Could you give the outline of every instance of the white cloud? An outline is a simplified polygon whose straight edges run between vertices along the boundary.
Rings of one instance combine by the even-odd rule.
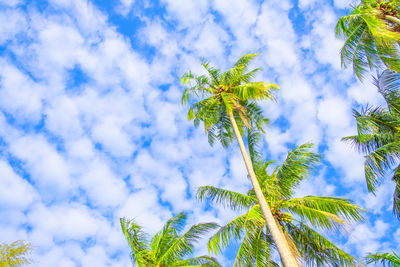
[[[124,217],[128,219],[134,219],[136,223],[140,225],[144,228],[146,233],[153,234],[160,230],[166,221],[172,216],[170,211],[166,208],[162,208],[157,196],[158,195],[157,191],[151,187],[147,187],[146,189],[140,190],[130,195],[128,199],[124,203],[116,213],[116,217],[120,218]]]
[[[178,0],[161,0],[166,6],[171,20],[175,20],[175,19],[179,21],[181,27],[187,27],[195,25],[202,22],[205,16],[209,6],[209,1],[207,0],[192,1]]]
[[[372,105],[377,106],[381,104],[382,104],[382,97],[378,92],[378,90],[376,86],[372,84],[371,78],[370,80],[366,79],[362,84],[359,82],[352,84],[348,90],[348,94],[349,96],[360,104],[365,105]]]
[[[0,161],[0,177],[2,177],[0,180],[0,205],[2,209],[19,209],[23,210],[29,207],[33,202],[39,198],[37,193],[31,184],[26,180],[21,177],[15,173],[9,164],[3,161]]]
[[[352,4],[359,2],[355,0],[334,0],[334,3],[335,7],[343,9],[343,8],[347,8]]]
[[[318,119],[330,129],[331,131],[346,128],[350,123],[351,114],[350,105],[345,99],[335,96],[329,96],[321,100],[318,104]]]
[[[52,235],[55,242],[70,239],[79,240],[83,241],[87,238],[91,237],[92,238],[102,236],[101,231],[105,232],[108,226],[105,223],[105,219],[99,216],[94,214],[85,205],[74,203],[67,205],[59,205],[47,207],[40,205],[35,206],[28,215],[31,224],[39,231],[46,232]]]
[[[1,11],[0,9],[0,21],[1,25],[3,25],[0,30],[0,44],[3,44],[7,42],[7,41],[11,41],[15,38],[16,34],[21,33],[27,27],[27,23],[26,19],[22,13],[17,10],[2,9]],[[17,5],[18,1],[9,1],[8,5]]]
[[[80,122],[79,115],[79,111],[76,104],[73,99],[66,96],[60,96],[62,97],[55,98],[46,109],[45,114],[47,115],[46,120],[46,125],[49,130],[58,135],[66,139],[72,138],[76,138],[82,135],[83,131]]]
[[[117,9],[117,11],[121,13],[122,15],[126,16],[131,10],[131,9],[135,2],[134,0],[120,0],[120,5]]]
[[[380,251],[381,245],[379,241],[380,238],[385,236],[386,233],[389,228],[389,225],[381,220],[377,220],[374,225],[369,225],[365,223],[356,226],[351,230],[351,234],[349,240],[347,244],[351,244],[355,246],[357,250],[360,255],[365,255],[370,252],[375,252]]]
[[[126,200],[128,192],[124,182],[120,179],[114,175],[114,174],[109,168],[107,162],[102,161],[98,160],[95,160],[88,165],[87,166],[87,172],[83,173],[78,182],[85,191],[90,200],[94,205],[99,206],[103,208],[111,207],[115,207],[120,205]]]
[[[27,135],[11,141],[10,152],[16,157],[22,161],[26,170],[31,174],[31,178],[39,189],[42,196],[54,198],[69,195],[68,191],[73,187],[71,179],[70,181],[69,172],[65,160],[52,145],[47,142],[42,136],[31,136]]]
[[[42,108],[43,95],[45,88],[41,85],[34,82],[26,75],[9,63],[1,59],[0,63],[2,67],[0,71],[0,103],[3,109],[22,121],[26,120],[34,122],[40,120]]]
[[[261,12],[258,17],[256,26],[255,33],[260,39],[262,43],[266,45],[266,53],[262,54],[263,59],[268,65],[268,67],[272,67],[277,71],[281,73],[288,73],[289,70],[295,68],[298,63],[298,58],[295,43],[297,42],[297,38],[293,29],[292,22],[288,17],[288,13],[285,4],[286,2],[275,3],[265,2],[262,6]],[[275,9],[277,5],[282,9]]]
[[[338,19],[335,15],[332,9],[328,7],[325,7],[320,10],[314,11],[317,17],[313,16],[314,18],[323,16],[324,20],[316,19],[312,22],[313,28],[311,34],[312,41],[311,42],[315,50],[316,58],[320,63],[325,64],[329,64],[336,70],[340,70],[340,60],[339,51],[343,44],[343,42],[335,37],[335,32],[334,28]]]

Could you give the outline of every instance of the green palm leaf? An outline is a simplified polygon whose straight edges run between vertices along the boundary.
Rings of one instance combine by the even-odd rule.
[[[146,239],[147,237],[145,233],[143,232],[142,227],[136,224],[134,220],[129,220],[125,218],[120,219],[121,228],[132,250],[131,254],[131,258],[133,262],[139,266],[143,266],[147,262],[153,262],[154,258],[147,244]]]
[[[201,257],[196,257],[189,259],[179,261],[173,264],[175,265],[172,266],[177,266],[184,267],[188,266],[209,267],[218,267],[220,266],[218,262],[215,258],[208,256],[199,256]]]
[[[158,260],[159,263],[168,262],[173,262],[193,252],[193,248],[195,243],[200,239],[202,235],[218,227],[218,225],[214,223],[203,223],[201,224],[193,225],[187,232],[172,242],[169,243],[167,248],[163,254],[162,254]]]
[[[271,241],[269,237],[264,233],[263,228],[259,227],[253,230],[248,230],[245,234],[241,242],[237,255],[235,259],[234,266],[246,266],[263,267],[280,266],[274,262],[270,259],[271,255],[269,246]]]
[[[263,116],[261,110],[254,101],[274,99],[273,92],[278,89],[277,85],[270,83],[251,81],[261,68],[249,70],[248,67],[257,54],[250,54],[242,57],[236,62],[232,68],[224,72],[214,67],[206,60],[202,58],[201,65],[206,69],[208,76],[202,75],[197,76],[189,72],[185,73],[180,80],[185,85],[190,87],[184,90],[182,98],[182,103],[191,105],[187,116],[189,120],[193,120],[196,127],[203,121],[205,130],[208,135],[209,144],[213,145],[216,141],[220,141],[225,148],[232,142],[233,135],[232,126],[228,116],[229,112],[233,112],[237,124],[242,135],[245,128],[250,126],[254,119],[254,126],[261,130],[267,121]]]
[[[305,179],[315,167],[315,166],[320,160],[320,156],[317,154],[308,151],[314,146],[310,143],[306,143],[291,151],[288,155],[283,163],[277,171],[276,175],[278,179],[278,184],[282,191],[283,197],[292,197],[293,191],[303,179]]]
[[[320,228],[334,231],[349,223],[364,221],[361,213],[362,209],[348,200],[339,198],[310,196],[299,198],[290,198],[300,181],[304,180],[319,160],[319,155],[310,152],[312,144],[305,144],[291,151],[282,165],[277,167],[272,174],[268,173],[267,168],[271,162],[264,162],[260,154],[257,150],[258,131],[249,129],[248,140],[250,155],[259,181],[265,197],[268,201],[273,215],[292,250],[307,266],[361,266],[359,261],[338,248],[317,232],[304,223]],[[272,242],[269,230],[266,226],[264,218],[258,205],[254,200],[254,191],[250,189],[247,195],[209,186],[205,186],[198,189],[198,198],[203,201],[208,200],[221,206],[236,210],[246,209],[247,211],[220,228],[210,239],[208,245],[209,251],[213,253],[221,252],[234,240],[240,241],[240,245],[236,255],[235,266],[275,266],[270,257],[270,250],[276,248]]]
[[[218,205],[229,208],[233,210],[240,210],[247,209],[255,204],[256,204],[256,200],[252,197],[232,191],[216,188],[212,186],[203,186],[198,188],[197,193],[197,198],[201,201],[206,199],[211,201]]]
[[[347,67],[351,64],[356,75],[361,80],[368,69],[378,69],[385,66],[390,69],[400,72],[400,60],[398,50],[398,43],[400,40],[400,33],[398,29],[400,21],[399,18],[399,7],[397,1],[369,1],[363,0],[357,6],[353,7],[350,14],[340,18],[336,26],[336,35],[340,38],[346,39],[341,51],[340,50],[342,66]]]
[[[375,78],[375,84],[387,103],[387,108],[379,107],[365,107],[359,112],[354,110],[354,115],[357,122],[357,135],[342,138],[342,140],[349,142],[360,152],[366,155],[364,164],[366,183],[369,191],[375,193],[377,187],[388,175],[392,175],[392,179],[395,183],[395,188],[393,196],[393,213],[400,219],[399,180],[400,144],[400,95],[399,91],[400,87],[400,74],[389,70],[385,70]]]
[[[161,231],[155,234],[151,241],[150,246],[152,250],[155,255],[155,258],[159,258],[163,256],[168,248],[170,244],[176,240],[178,236],[178,232],[182,230],[186,223],[187,217],[185,213],[181,212],[176,216],[167,221],[167,222]]]
[[[364,220],[363,216],[359,213],[363,209],[348,200],[344,199],[328,197],[307,196],[309,197],[296,198],[292,198],[281,202],[279,207],[284,211],[292,212],[300,216],[301,218],[306,220],[313,225],[325,229],[336,229],[344,225],[346,219],[349,222],[359,222]]]
[[[306,266],[330,266],[334,267],[343,266],[363,266],[361,262],[352,256],[346,253],[337,247],[331,242],[320,234],[302,222],[298,222],[297,225],[290,223],[286,224],[285,227],[286,231],[290,234],[296,244],[299,251],[302,256],[302,260]]]
[[[400,267],[400,256],[394,252],[392,250],[392,253],[378,253],[374,254],[370,253],[366,258],[367,260],[367,264],[374,263],[378,263],[382,264],[383,267]]]
[[[181,212],[166,223],[162,230],[155,234],[149,243],[146,234],[142,231],[142,227],[135,223],[134,220],[128,220],[124,218],[120,219],[122,230],[126,238],[132,249],[131,256],[134,266],[142,267],[149,266],[220,266],[214,258],[206,256],[182,259],[192,253],[195,243],[207,232],[216,228],[218,224],[212,223],[203,223],[192,226],[187,232],[182,235],[179,234],[185,226],[187,217],[185,213]]]
[[[258,205],[252,207],[249,211],[242,215],[237,217],[223,226],[209,239],[208,246],[208,250],[212,253],[217,254],[224,249],[229,245],[232,239],[240,239],[246,229],[254,229],[258,227],[262,227],[265,223],[265,221]]]

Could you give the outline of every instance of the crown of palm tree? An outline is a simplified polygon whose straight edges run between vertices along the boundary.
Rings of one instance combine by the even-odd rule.
[[[356,222],[364,220],[360,213],[362,209],[348,200],[339,198],[310,196],[299,198],[293,198],[294,190],[302,180],[306,178],[308,174],[319,160],[319,156],[309,151],[311,144],[305,144],[290,152],[282,165],[275,168],[272,174],[268,174],[267,169],[271,162],[260,161],[260,154],[251,152],[256,174],[266,199],[270,206],[275,219],[278,223],[290,247],[299,260],[310,266],[360,266],[361,264],[358,260],[341,250],[314,229],[337,230],[352,221]],[[227,247],[233,239],[242,240],[235,261],[235,266],[279,266],[270,259],[270,252],[274,247],[263,217],[252,190],[245,194],[208,186],[203,186],[198,189],[198,199],[203,200],[208,199],[220,205],[236,210],[243,210],[247,211],[220,228],[217,232],[208,242],[209,252],[217,253]],[[257,140],[254,135],[250,134],[249,140]],[[249,143],[250,151],[255,151],[254,147]]]
[[[182,103],[191,105],[188,114],[188,119],[193,120],[196,127],[202,122],[208,135],[209,144],[214,144],[215,140],[219,140],[225,148],[232,141],[233,135],[232,126],[228,114],[233,113],[241,133],[245,127],[250,127],[251,121],[254,121],[254,125],[259,129],[268,121],[263,116],[260,108],[254,101],[266,99],[273,99],[272,91],[279,88],[275,84],[263,82],[252,82],[252,80],[261,68],[249,70],[248,67],[257,54],[249,54],[242,57],[236,62],[232,68],[224,72],[210,65],[208,61],[204,59],[201,60],[201,64],[209,75],[195,75],[190,72],[184,74],[181,79],[182,84],[190,87],[185,89],[182,98]]]
[[[208,256],[203,256],[191,258],[185,258],[193,252],[194,246],[202,236],[209,231],[216,228],[218,224],[212,223],[205,223],[194,225],[185,233],[181,235],[179,234],[185,226],[187,215],[183,212],[168,220],[162,230],[155,234],[149,242],[145,233],[143,232],[142,227],[135,223],[134,220],[129,220],[121,217],[120,221],[122,230],[132,250],[131,255],[132,261],[135,266],[142,267],[146,267],[150,266],[155,267],[178,266],[220,266],[218,262],[213,258]]]
[[[355,110],[353,112],[357,122],[357,127],[358,131],[357,135],[345,137],[342,140],[350,142],[356,149],[365,154],[365,174],[368,190],[374,193],[378,184],[391,172],[393,172],[392,179],[396,184],[393,200],[393,212],[400,219],[400,167],[399,163],[400,157],[400,95],[399,91],[400,87],[400,74],[389,70],[386,70],[375,79],[375,83],[387,104],[387,108],[377,107],[368,107],[364,108],[359,112]]]
[[[400,39],[400,6],[397,0],[389,0],[385,1],[375,0],[362,0],[358,5],[353,7],[350,14],[340,18],[336,26],[336,36],[346,39],[341,51],[341,58],[342,66],[347,67],[352,64],[354,71],[361,81],[367,69],[378,69],[384,67],[400,72],[400,60],[398,46]]]
[[[25,264],[28,264],[32,262],[27,256],[32,250],[32,246],[30,243],[19,240],[9,244],[0,244],[0,266],[21,266]]]

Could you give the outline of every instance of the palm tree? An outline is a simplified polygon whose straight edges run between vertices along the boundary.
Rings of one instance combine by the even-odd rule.
[[[341,58],[342,66],[347,67],[351,64],[355,73],[361,81],[367,69],[378,69],[382,67],[388,68],[398,72],[400,71],[400,60],[398,46],[400,39],[400,3],[396,0],[362,0],[358,5],[353,7],[350,14],[340,18],[336,26],[336,36],[346,39],[341,51]]]
[[[22,265],[31,263],[30,259],[25,256],[32,251],[32,247],[30,243],[18,240],[10,244],[5,244],[7,243],[0,244],[0,267],[5,267],[22,266]]]
[[[386,70],[375,79],[375,84],[387,103],[387,108],[377,107],[367,107],[362,109],[361,112],[354,111],[354,115],[356,119],[358,132],[357,135],[345,137],[341,139],[350,142],[359,151],[366,154],[364,163],[367,186],[369,191],[375,193],[376,187],[386,175],[392,174],[392,180],[396,183],[393,198],[393,212],[400,220],[400,167],[399,163],[400,155],[400,95],[399,91],[400,87],[400,74],[389,70]]]
[[[258,54],[249,54],[242,57],[235,63],[233,67],[225,72],[221,72],[221,70],[211,66],[206,60],[202,59],[201,64],[209,75],[195,75],[190,72],[184,74],[180,81],[185,85],[189,85],[190,88],[185,89],[182,98],[182,104],[190,104],[190,108],[188,114],[188,119],[193,120],[196,127],[203,121],[205,130],[208,135],[208,139],[211,145],[217,140],[221,142],[223,146],[227,147],[232,140],[234,133],[239,144],[240,149],[258,201],[274,241],[277,247],[284,266],[298,266],[294,256],[291,252],[274,219],[269,206],[265,200],[255,174],[250,160],[242,139],[242,135],[246,127],[250,129],[250,125],[254,125],[258,130],[262,131],[262,127],[267,121],[262,114],[261,108],[257,105],[255,101],[273,99],[272,91],[279,88],[277,85],[264,82],[251,82],[260,68],[249,70],[248,65]]]
[[[184,258],[192,253],[194,245],[201,237],[205,233],[217,227],[216,223],[205,223],[194,225],[183,235],[178,234],[183,230],[187,218],[186,214],[182,212],[169,220],[165,225],[162,230],[155,234],[149,243],[141,227],[132,220],[121,218],[120,221],[122,230],[132,250],[131,256],[134,266],[143,267],[190,266],[220,266],[214,258],[207,256],[203,256],[185,259]]]
[[[259,182],[277,223],[291,249],[293,254],[297,256],[298,260],[308,266],[360,266],[361,264],[358,260],[341,250],[313,228],[318,228],[324,230],[339,230],[350,221],[359,222],[363,219],[360,213],[362,209],[348,200],[339,198],[311,196],[297,198],[293,198],[294,191],[299,184],[308,174],[319,160],[319,156],[310,152],[311,144],[304,144],[290,152],[281,166],[275,168],[271,175],[266,171],[272,162],[264,162],[259,154],[251,152],[253,165]],[[207,200],[231,209],[245,212],[220,228],[215,235],[210,238],[208,245],[210,252],[217,253],[224,249],[231,243],[232,239],[242,240],[236,257],[234,266],[279,266],[269,258],[271,249],[276,249],[271,242],[270,232],[261,213],[254,194],[254,190],[250,190],[247,194],[240,193],[210,186],[203,186],[198,189],[198,199]]]
[[[367,264],[374,263],[379,263],[383,265],[381,266],[388,267],[400,267],[400,256],[396,254],[396,253],[392,251],[392,253],[378,253],[374,254],[370,253],[367,257]]]

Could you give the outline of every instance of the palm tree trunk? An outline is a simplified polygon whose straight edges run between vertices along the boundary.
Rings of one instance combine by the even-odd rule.
[[[265,199],[257,179],[251,162],[246,149],[244,145],[243,140],[240,133],[238,128],[232,111],[227,114],[228,115],[232,124],[241,152],[249,175],[259,204],[266,221],[266,223],[274,241],[280,255],[282,263],[285,267],[299,267],[297,260],[291,252],[285,238],[280,231],[276,223],[269,206]]]

